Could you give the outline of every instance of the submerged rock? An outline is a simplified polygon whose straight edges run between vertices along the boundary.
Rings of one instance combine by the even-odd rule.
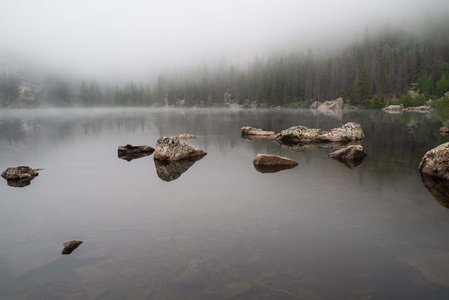
[[[169,286],[174,289],[200,289],[205,287],[209,279],[210,273],[210,268],[206,261],[202,259],[192,259],[174,269],[169,276]]]
[[[330,142],[346,142],[363,139],[366,137],[359,123],[349,122],[340,127],[332,129],[328,131],[320,129],[309,128],[305,126],[295,126],[284,130],[279,133],[275,138],[282,143],[287,144],[325,143]]]
[[[140,146],[128,144],[127,145],[118,147],[118,157],[125,160],[130,161],[134,159],[145,157],[151,155],[155,150],[153,147],[145,145]]]
[[[154,154],[154,159],[161,160],[167,160],[169,161],[180,160],[197,156],[203,156],[207,154],[205,151],[195,148],[182,141],[176,137],[162,137],[157,140],[156,148]]]
[[[67,255],[72,253],[79,245],[83,243],[83,241],[78,240],[74,240],[69,242],[63,243],[64,248],[61,253],[64,255]]]
[[[30,184],[31,180],[38,176],[39,174],[37,171],[41,170],[39,169],[33,169],[27,166],[20,166],[16,167],[10,167],[6,169],[6,170],[2,172],[1,176],[7,180],[8,185],[15,187],[22,187],[26,186]]]
[[[426,188],[432,195],[439,204],[449,209],[449,181],[447,180],[421,173],[421,179],[423,183]]]
[[[206,155],[197,156],[185,159],[173,161],[163,160],[154,160],[157,174],[159,178],[165,181],[169,182],[177,179],[191,167],[197,161],[203,158]]]
[[[366,156],[363,146],[359,145],[351,145],[349,146],[338,150],[329,154],[328,156],[332,158],[336,158],[340,159],[351,160],[363,158]]]
[[[274,131],[264,131],[264,130],[252,127],[242,127],[241,130],[241,135],[244,137],[248,136],[265,137],[272,137],[276,134],[275,133]]]
[[[428,175],[444,179],[449,181],[449,141],[436,147],[428,151],[423,157],[420,163],[418,168],[420,172]]]

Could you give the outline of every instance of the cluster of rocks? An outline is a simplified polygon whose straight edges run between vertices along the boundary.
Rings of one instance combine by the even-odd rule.
[[[398,105],[390,105],[386,107],[382,108],[382,110],[389,112],[397,112],[399,113],[405,110],[405,111],[420,112],[429,112],[433,110],[434,109],[429,106],[425,105],[414,107],[410,107],[404,108],[404,105],[402,104]]]
[[[259,138],[265,138],[274,140],[283,145],[287,145],[298,151],[315,148],[318,149],[325,145],[331,145],[331,147],[343,148],[341,146],[354,141],[365,139],[366,137],[360,124],[352,122],[348,122],[340,127],[329,130],[325,130],[313,128],[309,128],[305,126],[296,126],[283,130],[279,134],[272,131],[267,131],[252,127],[242,127],[241,132],[242,138],[246,139]],[[288,158],[265,154],[258,154],[254,160],[253,163],[257,170],[263,173],[271,173],[297,166],[297,162],[293,161]],[[345,165],[352,167],[358,166],[366,155],[361,145],[351,145],[328,155],[331,157],[343,161],[350,161]]]

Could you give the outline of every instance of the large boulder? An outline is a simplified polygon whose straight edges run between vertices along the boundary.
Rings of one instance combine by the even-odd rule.
[[[332,129],[328,131],[320,129],[309,128],[305,126],[295,126],[284,130],[279,133],[275,138],[280,142],[286,144],[302,144],[311,143],[334,142],[346,142],[363,139],[366,137],[359,123],[349,122],[340,127]]]
[[[367,155],[365,154],[363,146],[359,145],[351,145],[349,146],[338,150],[329,154],[328,156],[332,158],[347,159],[351,160],[355,159],[359,159],[364,157]]]
[[[334,100],[332,100],[326,101],[319,105],[318,109],[323,110],[332,109],[330,110],[337,109],[343,109],[344,107],[344,102],[342,97],[341,97]]]
[[[241,130],[241,135],[244,137],[248,136],[265,137],[272,137],[276,134],[275,133],[274,131],[265,131],[261,129],[252,127],[242,127]]]
[[[436,147],[428,151],[423,157],[419,165],[419,172],[432,176],[444,179],[445,180],[449,180],[449,141]]]
[[[154,154],[154,159],[163,160],[173,161],[178,160],[185,159],[197,156],[203,156],[207,154],[205,151],[195,148],[182,141],[176,137],[162,137],[157,140],[156,147]]]

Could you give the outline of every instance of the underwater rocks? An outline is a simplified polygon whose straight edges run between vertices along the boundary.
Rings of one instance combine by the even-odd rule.
[[[203,158],[206,154],[202,155],[196,156],[189,158],[175,161],[161,160],[154,159],[156,170],[158,177],[164,181],[169,182],[177,179],[191,167],[197,161]]]
[[[155,150],[153,147],[145,145],[140,146],[128,144],[127,145],[118,147],[118,157],[125,160],[130,161],[134,159],[148,156],[152,154]]]
[[[423,157],[420,163],[418,168],[420,172],[428,175],[444,179],[449,181],[449,141],[436,147],[428,151]]]
[[[207,154],[205,151],[195,148],[182,141],[176,137],[162,137],[157,140],[156,148],[154,154],[154,159],[171,161],[180,160],[197,156],[203,156]]]
[[[16,167],[10,167],[6,169],[6,170],[2,172],[1,176],[7,180],[8,185],[15,187],[22,187],[26,186],[30,184],[31,180],[38,176],[39,174],[37,171],[41,170],[39,169],[33,169],[27,166],[20,166]]]

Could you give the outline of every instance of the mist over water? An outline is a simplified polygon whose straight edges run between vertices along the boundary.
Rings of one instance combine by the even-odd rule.
[[[97,1],[22,1],[3,1],[0,6],[3,15],[0,21],[2,48],[20,54],[23,60],[31,61],[56,70],[71,72],[79,76],[94,77],[100,80],[150,80],[162,71],[184,68],[201,63],[216,63],[224,57],[237,63],[243,63],[257,55],[263,55],[275,51],[313,47],[318,51],[322,48],[332,49],[362,36],[367,26],[373,33],[388,23],[392,26],[400,25],[406,27],[436,12],[443,13],[449,8],[447,2],[442,0],[412,2],[408,1],[294,1],[290,0],[276,1],[237,1],[213,2],[200,0],[190,1],[133,1],[123,2]],[[8,68],[6,61],[0,69]]]

